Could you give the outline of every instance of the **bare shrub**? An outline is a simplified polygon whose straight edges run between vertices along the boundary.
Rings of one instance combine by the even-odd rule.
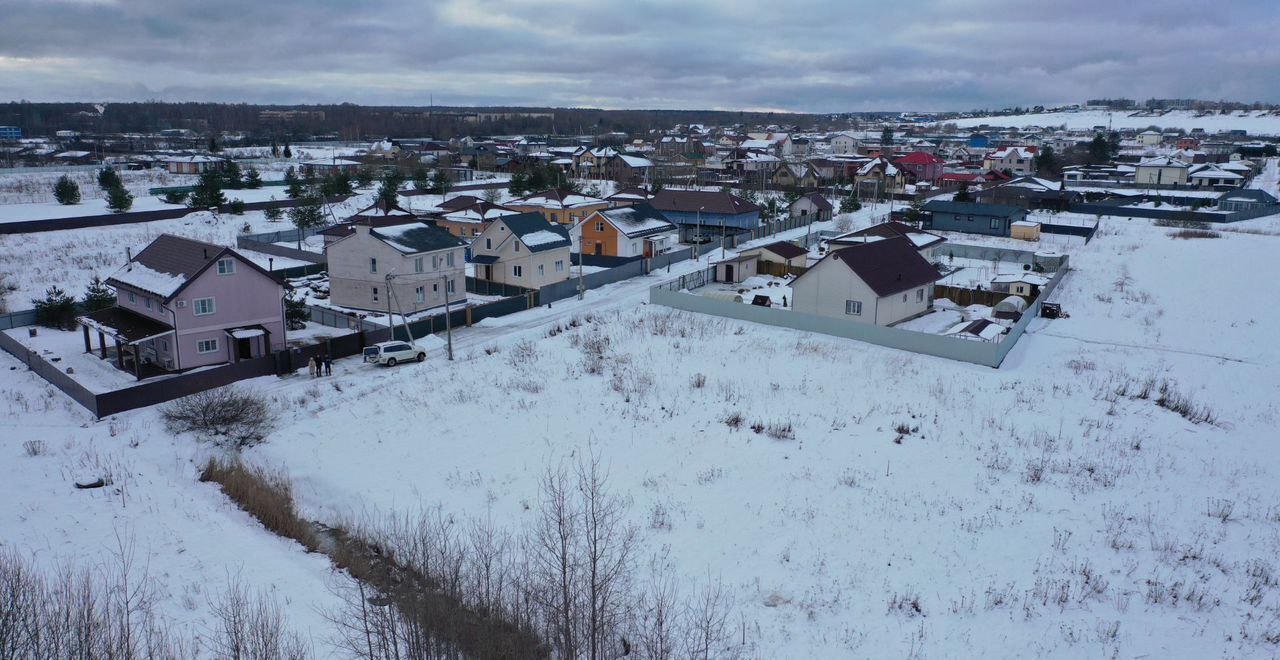
[[[653,387],[654,381],[652,374],[640,365],[629,361],[616,361],[616,365],[610,380],[611,389],[623,396],[625,401],[630,402],[643,400]]]
[[[722,421],[730,428],[736,430],[740,428],[744,421],[744,417],[741,412],[734,411],[727,414]]]
[[[1166,382],[1160,386],[1159,395],[1156,400],[1156,405],[1176,413],[1194,424],[1206,423],[1212,424],[1217,421],[1216,414],[1207,406],[1195,403],[1189,396],[1175,390],[1170,383]]]
[[[705,374],[699,373],[695,373],[691,380],[690,386],[694,389],[701,389],[705,387],[706,382],[706,378]]]
[[[27,456],[32,457],[43,455],[47,449],[46,443],[40,439],[26,440],[22,444],[24,450]]]
[[[314,551],[319,547],[313,526],[298,515],[292,492],[291,483],[283,473],[268,470],[258,467],[249,467],[237,460],[223,460],[209,458],[199,478],[201,482],[216,482],[225,494],[272,532],[297,541],[309,550]]]
[[[275,422],[275,414],[266,398],[254,390],[228,386],[202,392],[178,399],[162,407],[160,411],[167,429],[172,433],[191,432],[212,440],[216,443],[238,449],[248,447],[258,443],[271,431]]]
[[[528,340],[522,340],[514,345],[508,355],[508,362],[513,366],[530,365],[537,361],[538,355],[537,345],[532,341]]]
[[[919,431],[919,426],[917,425],[913,426],[908,423],[899,423],[894,426],[894,431],[900,435],[910,435]]]
[[[262,591],[254,598],[245,587],[237,581],[232,583],[219,599],[210,606],[218,622],[211,649],[217,658],[251,658],[255,660],[303,660],[310,657],[310,652],[300,636],[287,629],[283,609],[278,601],[268,592]]]
[[[905,592],[896,592],[889,597],[888,604],[888,613],[893,614],[895,613],[904,615],[910,618],[924,615],[919,593],[914,591],[909,591]]]
[[[766,425],[765,430],[765,434],[769,437],[776,440],[793,440],[795,436],[794,430],[790,421],[784,421],[782,422],[772,422]]]
[[[1234,500],[1219,498],[1209,498],[1207,503],[1206,516],[1217,519],[1224,524],[1231,519],[1235,504]]]
[[[1170,237],[1176,239],[1214,239],[1222,237],[1219,233],[1211,230],[1193,229],[1184,229],[1171,233]]]

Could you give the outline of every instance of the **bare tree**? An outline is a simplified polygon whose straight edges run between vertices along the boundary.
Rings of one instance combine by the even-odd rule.
[[[718,578],[713,581],[709,580],[686,606],[686,637],[684,657],[694,660],[734,660],[739,657],[738,650],[731,640],[728,619],[732,606],[731,597]]]
[[[601,468],[599,458],[593,451],[577,465],[578,488],[581,499],[581,563],[584,581],[585,651],[590,660],[615,657],[622,654],[617,650],[622,638],[621,631],[625,613],[626,595],[630,593],[630,578],[633,572],[632,561],[637,535],[637,529],[626,521],[627,502],[607,491],[605,473]]]
[[[541,482],[542,500],[538,519],[532,532],[532,545],[535,575],[539,583],[530,592],[545,614],[550,630],[553,644],[562,660],[574,660],[579,656],[580,642],[577,632],[579,617],[580,571],[575,550],[575,543],[580,532],[581,514],[571,495],[567,474],[562,466],[554,470],[548,469]]]

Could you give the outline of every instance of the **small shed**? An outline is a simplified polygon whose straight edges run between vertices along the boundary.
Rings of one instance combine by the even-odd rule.
[[[998,302],[994,308],[992,314],[995,318],[1016,320],[1026,311],[1027,303],[1025,299],[1015,295],[1011,295]]]
[[[729,259],[723,260],[715,263],[715,278],[716,282],[739,283],[750,277],[756,275],[758,271],[757,262],[760,254],[755,254],[741,254]]]
[[[1033,241],[1039,241],[1041,230],[1040,224],[1036,222],[1023,220],[1011,223],[1011,238],[1020,240]]]

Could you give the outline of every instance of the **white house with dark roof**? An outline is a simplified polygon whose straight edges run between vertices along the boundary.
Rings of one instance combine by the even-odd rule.
[[[325,252],[330,280],[330,303],[336,306],[355,309],[410,314],[466,300],[465,273],[465,241],[431,222],[416,221],[388,226],[373,226],[363,223],[351,224],[351,233],[325,246]]]
[[[140,376],[160,370],[174,371],[266,356],[285,347],[284,285],[275,276],[230,248],[164,233],[106,279],[106,284],[116,289],[117,305],[77,318],[83,330],[86,352],[96,351],[106,359],[111,350],[106,341],[112,339],[117,365]],[[98,337],[98,348],[94,350],[92,337]]]
[[[526,212],[496,218],[471,244],[472,255],[471,259],[477,279],[534,289],[568,279],[570,275],[571,241],[568,228],[557,223],[548,222],[539,212]]]
[[[867,242],[831,251],[815,265],[792,281],[792,309],[796,312],[883,326],[889,326],[927,313],[933,301],[934,284],[940,277],[938,271],[918,253],[916,246],[903,236]]]

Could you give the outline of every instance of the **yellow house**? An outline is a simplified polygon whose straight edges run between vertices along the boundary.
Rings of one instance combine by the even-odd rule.
[[[1020,240],[1033,241],[1038,241],[1040,237],[1041,228],[1039,223],[1028,221],[1016,221],[1011,224],[1011,238]]]
[[[534,212],[542,214],[549,222],[572,226],[594,212],[608,208],[610,203],[603,199],[583,195],[562,189],[554,189],[511,200],[503,205],[520,212]]]

